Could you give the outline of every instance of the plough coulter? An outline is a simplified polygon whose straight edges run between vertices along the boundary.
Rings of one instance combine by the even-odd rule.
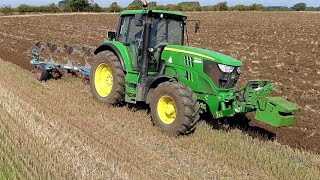
[[[69,45],[64,46],[64,51],[67,56],[65,64],[56,64],[51,55],[47,61],[41,62],[39,56],[44,47],[40,42],[33,49],[34,60],[30,62],[35,65],[38,80],[47,80],[51,73],[63,69],[79,72],[89,79],[91,91],[95,99],[109,105],[117,105],[122,102],[135,104],[139,102],[143,102],[150,105],[152,121],[165,132],[176,135],[184,135],[193,131],[200,118],[200,113],[209,112],[214,119],[218,119],[243,115],[250,112],[256,112],[256,120],[278,127],[295,125],[296,119],[293,113],[299,111],[299,107],[295,104],[282,97],[271,97],[271,92],[275,87],[266,80],[251,80],[243,87],[237,89],[236,85],[241,73],[242,62],[229,56],[203,49],[187,46],[188,36],[186,25],[189,21],[186,15],[179,12],[147,9],[148,3],[144,1],[142,10],[126,10],[121,13],[118,27],[116,32],[108,32],[109,40],[105,40],[101,45],[93,51],[83,48],[86,66],[75,66],[68,57],[77,51]],[[48,44],[47,49],[52,54],[61,51],[56,45]],[[90,66],[86,58],[94,54],[94,61]],[[196,33],[199,29],[200,25],[199,21],[194,21]]]

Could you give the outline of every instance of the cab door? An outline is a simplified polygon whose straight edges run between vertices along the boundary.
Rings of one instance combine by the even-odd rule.
[[[123,44],[127,46],[129,54],[130,54],[132,69],[136,71],[140,70],[139,69],[139,49],[142,48],[143,42],[143,26],[136,26],[136,22],[134,14],[129,16],[125,16],[121,18],[120,26],[118,36],[118,41],[122,42]]]

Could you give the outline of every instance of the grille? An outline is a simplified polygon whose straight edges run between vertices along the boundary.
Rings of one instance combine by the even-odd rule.
[[[204,61],[204,71],[214,82],[218,88],[227,89],[234,88],[240,76],[237,72],[237,68],[234,68],[234,71],[231,73],[223,73],[218,66],[218,64],[214,62],[210,61]]]

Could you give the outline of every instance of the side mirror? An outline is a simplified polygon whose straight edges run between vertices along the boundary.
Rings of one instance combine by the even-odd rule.
[[[116,32],[112,31],[108,31],[107,34],[107,36],[110,40],[114,40],[116,37]]]
[[[196,22],[195,27],[195,33],[198,33],[200,28],[200,22]]]
[[[136,14],[135,17],[135,26],[143,26],[143,15],[141,14]]]

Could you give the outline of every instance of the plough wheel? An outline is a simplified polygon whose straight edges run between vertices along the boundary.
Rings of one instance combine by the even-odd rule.
[[[103,51],[94,57],[94,64],[91,69],[90,74],[90,81],[89,81],[92,94],[99,101],[111,105],[117,105],[123,100],[125,88],[125,75],[123,71],[119,60],[117,56],[113,52],[109,51]]]
[[[49,79],[50,75],[49,71],[47,69],[46,71],[45,64],[39,64],[36,68],[36,72],[37,80],[40,81],[45,81]]]

